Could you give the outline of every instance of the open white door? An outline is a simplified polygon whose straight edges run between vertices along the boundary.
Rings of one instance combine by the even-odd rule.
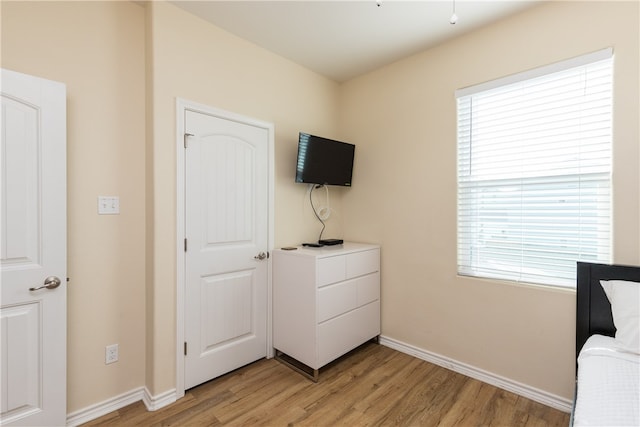
[[[1,406],[0,425],[66,425],[66,89],[66,85],[2,69],[1,75],[2,113],[1,176],[1,309]]]

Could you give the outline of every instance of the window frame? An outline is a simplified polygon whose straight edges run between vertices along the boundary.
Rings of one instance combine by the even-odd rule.
[[[575,288],[575,262],[580,261],[610,263],[612,259],[612,210],[612,187],[613,115],[613,48],[607,48],[602,50],[570,59],[458,90],[455,93],[457,108],[456,122],[458,127],[457,144],[457,269],[458,275],[529,283],[537,285],[571,288]],[[560,268],[564,277],[554,278],[549,272],[539,275],[523,272],[526,266],[521,260],[520,271],[504,271],[496,264],[490,268],[482,268],[471,259],[473,240],[468,240],[462,227],[474,222],[461,222],[461,211],[466,202],[462,201],[461,190],[462,170],[466,165],[471,169],[473,153],[471,131],[467,129],[466,137],[461,131],[461,100],[471,99],[475,96],[496,92],[513,86],[549,76],[598,63],[605,60],[610,60],[611,82],[608,90],[609,110],[603,114],[609,115],[608,123],[609,139],[602,144],[608,148],[608,169],[604,172],[600,171],[599,179],[608,185],[585,191],[584,195],[591,191],[597,196],[604,193],[602,202],[598,199],[597,203],[607,207],[606,218],[602,221],[603,227],[599,228],[599,218],[595,219],[593,231],[596,240],[604,237],[606,250],[599,251],[599,239],[595,244],[597,255],[595,259],[590,255],[584,257],[580,255],[572,261],[574,266],[570,278],[566,261]],[[518,176],[521,187],[525,188],[528,179],[534,181],[550,180],[548,175],[537,173],[529,177]],[[464,137],[468,138],[469,156],[466,160],[461,160],[461,145]],[[472,103],[469,107],[469,127],[473,126]],[[573,175],[579,179],[588,175],[581,172]],[[568,176],[558,180],[571,184],[571,180]],[[489,188],[489,183],[485,186],[477,185],[478,188]],[[524,245],[521,241],[520,252],[527,253],[522,249]],[[463,195],[470,195],[469,191]],[[512,212],[505,210],[505,214]],[[527,242],[528,237],[522,241]],[[464,161],[469,163],[462,165]]]

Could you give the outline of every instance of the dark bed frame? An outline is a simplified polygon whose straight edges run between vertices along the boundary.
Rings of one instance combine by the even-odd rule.
[[[599,280],[625,280],[640,282],[640,267],[620,265],[609,265],[577,262],[577,295],[576,318],[576,359],[585,342],[591,335],[596,334],[614,337],[616,329],[614,325],[611,310],[611,306]]]

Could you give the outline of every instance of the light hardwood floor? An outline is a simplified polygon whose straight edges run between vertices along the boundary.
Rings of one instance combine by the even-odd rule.
[[[148,412],[140,401],[84,425],[91,426],[130,425],[161,426],[216,426],[220,425],[243,426],[387,426],[568,426],[570,415],[375,343],[367,343],[346,356],[322,369],[319,382],[314,383],[274,359],[259,361],[187,391],[182,399],[171,405],[153,412]]]

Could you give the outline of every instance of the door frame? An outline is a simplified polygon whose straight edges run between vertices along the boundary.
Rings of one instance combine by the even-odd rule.
[[[268,132],[267,163],[267,194],[268,202],[267,247],[269,252],[273,251],[274,226],[274,125],[269,123],[224,110],[176,97],[176,245],[176,398],[183,397],[185,393],[184,378],[185,356],[184,358],[185,294],[186,287],[185,278],[186,271],[184,245],[185,232],[185,153],[184,148],[185,116],[187,110],[266,129]],[[268,358],[273,357],[272,334],[272,264],[270,256],[267,260],[267,344],[266,354]]]

